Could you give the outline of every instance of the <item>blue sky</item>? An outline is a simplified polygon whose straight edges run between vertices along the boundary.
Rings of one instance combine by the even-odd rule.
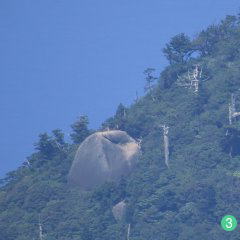
[[[70,133],[70,126],[82,113],[89,116],[92,128],[98,128],[104,120],[114,114],[117,106],[120,102],[127,105],[131,104],[135,96],[136,91],[143,95],[144,78],[142,72],[148,67],[156,68],[159,73],[167,63],[162,53],[162,49],[172,36],[184,32],[193,37],[201,30],[211,24],[216,23],[226,15],[239,13],[240,2],[236,0],[136,0],[101,0],[40,0],[0,0],[0,134],[0,178],[7,172],[16,168],[33,152],[33,143],[37,141],[39,133],[48,132],[57,128],[63,129],[65,133]]]

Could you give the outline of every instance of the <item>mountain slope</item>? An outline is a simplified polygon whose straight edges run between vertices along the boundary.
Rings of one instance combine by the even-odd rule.
[[[232,93],[240,96],[240,28],[239,17],[229,16],[219,24],[209,27],[192,40],[183,34],[174,36],[163,51],[170,63],[162,73],[156,84],[153,69],[146,70],[146,94],[128,108],[120,104],[115,116],[103,123],[103,128],[118,128],[125,131],[135,139],[141,139],[142,156],[137,167],[130,177],[124,178],[118,183],[106,183],[89,192],[82,192],[68,185],[67,176],[78,145],[91,131],[86,129],[87,121],[82,118],[82,122],[73,126],[75,143],[66,143],[61,132],[55,129],[52,137],[42,133],[36,147],[36,152],[30,156],[26,164],[8,175],[4,181],[0,191],[0,240],[16,240],[39,239],[39,222],[43,227],[44,239],[75,240],[119,240],[126,239],[128,223],[131,227],[130,240],[150,240],[227,239],[234,240],[240,238],[240,229],[227,233],[220,228],[219,223],[224,215],[231,214],[238,218],[240,214],[240,121],[236,118],[229,126],[228,109]],[[196,69],[196,65],[201,67],[205,81],[200,82],[198,93],[192,88],[179,86],[177,79],[183,79]],[[125,199],[127,206],[126,217],[120,222],[116,222],[112,213],[112,206]],[[169,169],[165,166],[162,124],[169,126],[169,136],[170,150]],[[240,98],[236,98],[236,109],[240,110]]]

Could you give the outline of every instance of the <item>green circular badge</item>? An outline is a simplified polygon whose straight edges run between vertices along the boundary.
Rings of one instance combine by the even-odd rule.
[[[231,215],[227,215],[223,217],[221,221],[221,225],[224,230],[227,231],[233,231],[237,226],[237,221],[235,217]]]

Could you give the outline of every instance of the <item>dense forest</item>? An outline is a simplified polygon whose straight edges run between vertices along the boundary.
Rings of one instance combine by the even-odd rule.
[[[154,69],[145,69],[144,74],[146,83],[144,96],[137,98],[131,106],[119,105],[115,115],[103,123],[101,129],[119,129],[127,132],[132,138],[141,139],[142,154],[135,169],[130,176],[122,178],[120,182],[108,182],[88,192],[81,191],[77,188],[68,184],[68,173],[76,151],[80,143],[95,130],[88,129],[88,116],[82,116],[72,126],[71,143],[65,141],[63,132],[57,128],[50,134],[44,133],[39,135],[39,139],[35,146],[35,151],[17,170],[10,172],[1,180],[0,195],[0,240],[111,240],[187,240],[191,239],[232,240],[240,239],[240,227],[231,232],[225,232],[220,225],[221,218],[228,213],[240,220],[240,121],[238,114],[240,107],[240,16],[228,16],[218,24],[212,25],[202,31],[193,39],[182,33],[174,36],[162,51],[170,63],[161,73],[159,77],[155,75]],[[122,221],[116,221],[112,213],[112,207],[124,199],[128,208]],[[169,166],[165,164],[163,125],[168,126],[169,150]],[[127,229],[130,223],[131,229]]]

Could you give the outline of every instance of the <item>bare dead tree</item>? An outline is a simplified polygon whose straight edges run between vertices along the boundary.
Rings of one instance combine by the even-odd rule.
[[[240,116],[240,112],[237,112],[236,109],[236,99],[234,94],[231,94],[231,102],[229,104],[229,123],[231,126],[233,121],[236,117]]]
[[[40,220],[40,215],[39,218],[39,240],[43,240],[44,239],[43,234],[43,229],[42,224]]]
[[[59,144],[57,140],[54,140],[54,142],[59,150],[60,151],[65,152],[63,153],[67,153],[67,150],[66,150],[64,145],[60,144]]]
[[[55,140],[54,141],[60,151],[63,150],[59,143]]]
[[[169,136],[168,138],[169,131],[169,127],[164,124],[165,125],[160,125],[161,128],[163,128],[163,132],[164,144],[164,151],[165,159],[165,163],[168,168],[170,167],[169,164]]]
[[[240,117],[240,112],[237,112],[236,109],[236,98],[234,94],[232,92],[231,96],[231,100],[229,104],[229,123],[231,126],[233,122],[239,115]],[[230,148],[229,156],[232,158],[232,145]],[[226,134],[227,137],[229,135],[229,131],[227,129]]]
[[[23,164],[24,167],[31,168],[31,164],[28,158],[27,159]]]
[[[139,147],[141,150],[142,139],[143,141],[142,137],[138,138],[136,140]]]
[[[237,117],[240,116],[240,112],[237,112],[236,109],[236,99],[235,94],[232,93],[231,96],[231,100],[229,104],[229,125],[232,125],[233,121],[236,120]],[[230,148],[229,154],[230,158],[232,158],[232,154],[233,148],[231,145]],[[227,137],[229,134],[229,129],[227,129],[226,134]]]
[[[201,66],[197,64],[191,72],[189,69],[187,73],[182,75],[183,76],[178,76],[177,82],[176,83],[178,86],[187,88],[192,89],[195,94],[198,94],[199,90],[199,86],[201,82],[207,81],[210,78],[208,77],[203,76],[202,71],[202,67],[199,67]]]
[[[126,108],[124,106],[123,113],[123,117],[126,117]]]
[[[29,159],[27,159],[26,162],[28,167],[32,166],[31,165]]]
[[[128,224],[127,235],[127,240],[130,240],[130,236],[131,224]]]

